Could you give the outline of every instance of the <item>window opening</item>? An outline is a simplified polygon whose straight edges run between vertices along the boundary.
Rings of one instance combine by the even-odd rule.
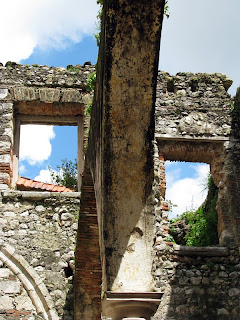
[[[19,176],[41,182],[58,185],[65,185],[74,179],[68,179],[68,172],[74,176],[77,175],[77,185],[64,190],[59,188],[51,189],[51,186],[41,185],[32,185],[28,186],[27,190],[33,189],[37,191],[68,191],[80,190],[81,178],[83,167],[83,134],[82,117],[67,117],[55,119],[50,118],[48,121],[39,120],[37,116],[35,119],[19,116],[16,121],[15,128],[14,159],[13,178],[13,186],[16,186]],[[18,189],[22,190],[26,190],[25,186],[32,181],[21,180],[20,187],[18,182]],[[55,179],[59,177],[58,171],[61,167],[60,177],[67,177],[67,179]],[[63,175],[64,169],[67,169],[67,174]]]
[[[207,183],[208,177],[210,173],[210,167],[207,163],[190,162],[170,161],[166,161],[165,164],[166,186],[166,200],[169,200],[174,205],[169,215],[169,219],[175,218],[176,216],[181,214],[185,211],[198,208],[202,204],[206,198],[207,194]]]
[[[52,175],[56,177],[58,175],[59,169],[62,165],[62,161],[66,161],[68,165],[71,163],[75,164],[77,157],[77,126],[61,126],[39,125],[32,125],[26,124],[20,126],[20,138],[19,171],[19,175],[38,181],[49,183],[55,183]],[[68,185],[65,183],[61,183],[65,186],[73,188],[78,186]]]
[[[184,245],[201,246],[214,245],[218,244],[217,221],[218,223],[216,207],[217,195],[218,191],[210,175],[210,166],[204,163],[174,162],[166,161],[165,165],[166,171],[166,200],[168,200],[171,212],[169,213],[170,221],[170,240],[179,244]]]

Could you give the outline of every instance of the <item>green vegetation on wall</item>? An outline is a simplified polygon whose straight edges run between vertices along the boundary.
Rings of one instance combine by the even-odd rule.
[[[219,241],[218,238],[217,228],[218,218],[216,207],[217,200],[218,194],[218,190],[213,181],[211,175],[208,180],[208,195],[206,201],[197,210],[193,210],[185,212],[177,218],[170,221],[171,225],[170,234],[171,237],[175,238],[176,231],[175,226],[178,222],[182,221],[186,225],[188,230],[184,238],[185,242],[187,246],[197,246],[197,247],[213,245],[217,245]]]

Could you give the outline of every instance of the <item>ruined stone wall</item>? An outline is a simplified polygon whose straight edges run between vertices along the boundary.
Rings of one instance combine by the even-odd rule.
[[[227,91],[232,81],[222,74],[205,74],[179,73],[175,76],[171,76],[167,73],[163,72],[159,72],[158,79],[156,109],[156,126],[155,135],[158,142],[159,152],[159,156],[167,160],[177,161],[204,162],[210,164],[211,173],[215,184],[219,187],[217,208],[219,220],[218,227],[218,231],[220,243],[224,245],[235,244],[239,243],[240,232],[238,227],[240,222],[240,217],[238,213],[239,204],[235,198],[234,194],[239,192],[239,180],[238,165],[236,162],[239,152],[239,139],[233,131],[233,127],[239,125],[233,124],[234,103]]]
[[[14,87],[14,86],[25,87],[30,87],[32,86],[40,88],[48,87],[51,88],[63,88],[63,93],[66,88],[72,89],[75,88],[86,92],[86,86],[87,80],[89,76],[95,69],[90,62],[86,62],[83,66],[79,65],[73,66],[69,65],[67,68],[61,67],[51,67],[44,65],[23,65],[9,62],[4,66],[0,66],[0,78],[1,86]]]
[[[75,67],[70,66],[66,69],[61,67],[57,68],[53,67],[21,65],[10,63],[5,66],[0,66],[0,161],[0,190],[8,189],[11,186],[13,177],[13,170],[14,142],[16,122],[16,118],[18,114],[31,116],[46,117],[52,116],[57,117],[75,117],[84,115],[84,108],[92,98],[86,87],[88,77],[96,68],[87,63],[83,66],[79,65]],[[84,143],[86,144],[87,127],[89,122],[89,118],[84,118],[84,128],[85,134]]]
[[[80,147],[86,145],[89,118],[84,116],[84,109],[91,100],[91,96],[86,87],[88,77],[96,69],[88,63],[83,66],[69,66],[68,69],[43,66],[25,66],[12,63],[8,63],[5,67],[0,66],[0,188],[2,192],[0,202],[0,219],[1,245],[0,258],[1,262],[0,275],[0,315],[9,320],[15,317],[22,319],[63,319],[68,320],[73,319],[73,276],[75,261],[75,243],[80,203],[80,193],[75,193],[23,192],[10,190],[14,172],[14,161],[16,142],[16,122],[19,115],[28,116],[31,122],[36,117],[42,121],[49,119],[50,124],[61,124],[60,118],[76,117],[83,116],[82,136],[78,135]]]
[[[156,286],[156,290],[164,293],[160,304],[158,310],[153,318],[155,320],[180,320],[184,319],[189,320],[202,319],[235,320],[239,319],[240,315],[239,297],[240,293],[239,287],[240,283],[240,260],[238,248],[232,248],[220,250],[220,247],[212,248],[204,254],[197,248],[188,252],[186,248],[180,246],[167,243],[156,244],[156,259],[152,269],[155,274]]]
[[[155,212],[155,248],[153,259],[152,273],[154,290],[163,293],[159,308],[153,319],[160,320],[230,319],[235,320],[240,318],[239,301],[240,269],[239,252],[235,245],[240,242],[239,197],[234,196],[239,194],[239,94],[235,100],[235,110],[227,91],[231,81],[222,75],[191,74],[179,73],[176,77],[160,71],[158,77],[156,109],[156,143],[153,147],[154,178],[152,188],[153,199],[147,203],[149,211]],[[17,317],[22,320],[39,319],[73,319],[72,269],[74,264],[74,248],[80,199],[78,194],[72,195],[7,191],[11,184],[13,166],[14,122],[17,114],[56,116],[82,115],[90,96],[86,89],[86,79],[94,69],[88,65],[67,69],[30,66],[9,65],[0,69],[0,189],[3,190],[0,205],[0,261],[0,317],[10,320]],[[211,171],[219,190],[218,210],[219,216],[219,236],[222,244],[226,246],[220,255],[213,250],[212,254],[188,254],[184,248],[180,249],[165,241],[169,231],[168,218],[168,204],[164,200],[165,186],[164,163],[166,159],[173,160],[204,162],[211,164]],[[95,318],[100,319],[101,267],[99,255],[98,224],[94,192],[99,191],[99,184],[94,187],[89,167],[86,169],[83,205],[84,211],[79,223],[79,243],[77,253],[79,276],[77,280],[80,288],[77,292],[76,304],[80,306],[79,314],[89,317],[89,309]],[[118,117],[114,124],[118,130],[120,115],[123,134],[126,117],[116,103],[115,110]],[[130,227],[134,236],[142,238],[139,225]],[[100,137],[95,138],[91,151],[101,149]],[[127,198],[124,184],[118,194],[119,201]],[[130,241],[126,246],[127,252],[125,256],[132,254],[134,247]],[[125,167],[134,175],[135,160]],[[122,221],[123,229],[127,220],[120,214],[115,216]],[[92,121],[93,130],[100,131],[99,123]],[[129,130],[129,136],[137,140],[134,130]],[[142,284],[142,277],[137,277],[139,291]],[[112,248],[109,241],[107,254],[111,256]],[[112,223],[109,219],[108,228],[112,233]],[[115,157],[116,167],[119,167],[119,158]],[[125,152],[128,153],[128,144],[125,140]],[[136,112],[141,119],[142,113],[136,108]],[[130,158],[124,152],[125,162]],[[99,95],[101,85],[99,82],[97,88]],[[152,248],[153,240],[146,244]],[[116,139],[116,150],[120,144]],[[120,173],[116,183],[121,180]],[[117,222],[120,235],[122,231]],[[109,133],[106,129],[106,140]],[[129,175],[125,177],[128,183]],[[150,235],[154,238],[154,232]],[[104,183],[108,184],[107,178]]]
[[[239,244],[239,207],[237,194],[239,194],[239,140],[236,128],[239,128],[239,117],[237,116],[239,100],[235,97],[235,107],[227,91],[232,81],[220,74],[202,74],[180,73],[175,76],[171,76],[167,73],[159,72],[158,79],[156,109],[156,138],[158,145],[161,195],[164,199],[165,184],[164,169],[164,160],[202,162],[209,163],[211,167],[211,173],[218,187],[218,202],[217,207],[219,220],[218,227],[220,241],[225,247],[218,247],[199,248],[180,246],[168,242],[167,238],[169,229],[167,218],[167,204],[163,200],[160,209],[156,211],[156,225],[155,259],[153,265],[153,271],[155,278],[156,291],[164,293],[157,312],[153,318],[157,320],[227,319],[234,320],[240,318],[239,297],[240,261],[239,250],[235,244]]]
[[[80,202],[80,193],[60,193],[17,191],[6,191],[1,193],[0,216],[1,250],[0,257],[1,264],[0,273],[0,315],[4,315],[5,318],[10,320],[13,315],[19,313],[19,320],[22,313],[22,319],[63,319],[68,320],[73,319],[73,282],[75,241]],[[41,294],[37,292],[38,297],[40,295],[40,302],[38,302],[39,298],[34,296],[33,290],[39,290],[44,294],[47,301],[41,301]],[[47,303],[44,309],[47,315],[43,313],[43,309],[37,305]],[[10,247],[10,254],[5,253],[9,245]],[[31,286],[31,281],[36,281],[32,289]],[[21,277],[26,277],[25,281]],[[19,268],[20,263],[23,267]],[[23,290],[24,286],[27,291]],[[41,287],[44,285],[45,289]]]
[[[165,72],[158,72],[158,79],[155,116],[156,122],[155,134],[157,138],[186,139],[218,139],[222,140],[230,135],[231,127],[231,108],[230,95],[226,92],[232,83],[232,81],[222,74],[179,73],[174,77]]]

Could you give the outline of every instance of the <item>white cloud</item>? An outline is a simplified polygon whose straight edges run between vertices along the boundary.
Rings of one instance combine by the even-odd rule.
[[[4,63],[9,60],[18,62],[19,60],[28,58],[31,54],[36,46],[42,49],[64,47],[69,41],[76,42],[80,42],[84,35],[95,33],[95,28],[96,15],[99,8],[95,0],[89,0],[87,1],[81,0],[9,0],[1,2],[1,15],[0,24],[1,34],[0,61]]]
[[[199,207],[203,202],[207,196],[207,192],[205,184],[209,173],[209,165],[205,164],[193,164],[189,165],[195,170],[195,175],[192,177],[186,177],[182,179],[179,179],[179,175],[175,176],[175,171],[171,171],[167,172],[166,178],[167,184],[166,195],[166,199],[171,201],[171,202],[178,207],[173,207],[172,212],[169,213],[169,217],[172,218],[179,214],[183,213],[187,210],[194,208],[195,209]]]
[[[44,169],[40,170],[40,171],[39,175],[34,178],[34,180],[43,182],[48,183],[53,183],[54,185],[54,181],[52,181],[51,174],[52,173],[56,174],[54,175],[59,175],[62,179],[62,172],[61,168],[60,171],[55,170],[51,169],[51,171],[48,169]]]
[[[49,158],[51,154],[52,148],[50,141],[52,139],[56,136],[53,130],[53,126],[39,125],[21,125],[20,142],[20,160],[27,160],[30,165],[34,165],[38,163],[42,164],[41,163]]]
[[[51,174],[49,170],[47,169],[44,169],[40,170],[40,171],[39,175],[34,178],[34,180],[47,183],[52,183]]]

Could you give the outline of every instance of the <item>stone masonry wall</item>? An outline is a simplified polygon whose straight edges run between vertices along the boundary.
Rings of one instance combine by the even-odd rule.
[[[194,253],[192,250],[192,255],[185,251],[181,253],[181,246],[175,245],[167,243],[156,244],[156,259],[152,269],[155,274],[156,286],[156,290],[164,293],[160,304],[158,310],[153,318],[155,320],[194,320],[205,319],[210,320],[214,319],[221,320],[238,320],[240,317],[240,306],[239,302],[240,292],[240,260],[238,248],[224,248],[225,251],[223,255],[217,253],[215,248],[209,253],[204,256],[200,254],[197,247]]]
[[[222,75],[192,74],[179,73],[175,77],[160,71],[158,77],[156,109],[156,141],[159,147],[154,149],[154,182],[155,200],[152,204],[155,210],[155,247],[152,273],[155,283],[154,290],[164,293],[154,320],[193,320],[198,319],[236,320],[240,318],[239,299],[240,271],[239,250],[234,246],[233,236],[240,242],[239,197],[235,197],[239,192],[239,94],[235,101],[238,108],[232,113],[233,106],[227,90],[232,81]],[[89,65],[72,67],[67,69],[42,66],[24,66],[13,64],[0,67],[0,187],[1,191],[0,213],[0,319],[12,320],[17,318],[23,320],[58,319],[73,320],[73,279],[75,238],[80,201],[79,194],[60,194],[7,191],[11,185],[14,136],[14,120],[17,113],[30,115],[73,116],[84,113],[84,107],[91,97],[86,89],[87,76],[95,69]],[[226,247],[223,255],[212,254],[194,256],[164,240],[168,233],[168,204],[164,201],[165,185],[165,177],[158,168],[164,169],[164,160],[180,160],[185,161],[203,161],[211,164],[211,170],[219,188],[218,210],[219,214],[219,236]],[[91,306],[89,298],[85,293],[92,285],[97,317],[99,318],[101,268],[98,253],[98,228],[96,216],[95,199],[88,199],[89,205],[82,219],[86,226],[84,232],[79,231],[79,238],[86,247],[78,247],[79,253],[78,273],[84,276],[81,267],[82,256],[88,262],[89,251],[93,256],[89,265],[94,265],[96,270],[94,276],[86,266],[86,274],[90,274],[89,278],[79,279],[86,284],[86,290],[80,292],[81,304],[86,314]],[[88,198],[94,191],[92,185],[85,193]],[[88,210],[93,210],[94,216],[88,216]],[[88,240],[89,230],[91,231],[91,245]],[[91,218],[94,224],[88,225]]]
[[[156,126],[155,131],[156,137],[176,139],[182,138],[207,139],[222,139],[230,136],[231,126],[231,104],[230,95],[226,92],[233,82],[223,74],[207,74],[179,73],[174,77],[165,72],[159,71],[158,76],[157,93],[155,117],[156,121]]]
[[[42,317],[37,315],[36,309],[23,285],[16,275],[0,261],[0,320],[9,320],[18,319],[23,320],[38,319],[42,319]]]
[[[222,74],[207,74],[179,73],[175,76],[171,76],[165,72],[158,72],[158,78],[156,108],[156,116],[155,120],[156,126],[155,135],[158,142],[159,154],[164,160],[181,161],[204,162],[210,164],[210,169],[215,184],[219,187],[217,208],[218,214],[218,228],[219,240],[222,245],[239,244],[240,235],[240,231],[238,227],[240,225],[239,204],[234,194],[239,193],[239,175],[238,170],[239,164],[237,159],[239,156],[239,140],[233,129],[236,125],[236,120],[233,124],[233,116],[236,112],[234,107],[234,103],[227,91],[230,86],[232,81]]]
[[[161,195],[164,199],[165,183],[164,160],[204,162],[211,164],[211,173],[219,188],[217,209],[219,217],[219,223],[218,227],[220,242],[227,247],[218,247],[199,248],[180,246],[167,242],[169,228],[167,214],[167,204],[162,200],[160,210],[156,210],[156,225],[155,257],[153,268],[156,290],[163,293],[162,299],[157,312],[152,319],[157,320],[194,320],[201,319],[236,320],[240,318],[239,297],[240,262],[239,249],[235,246],[238,242],[239,234],[239,204],[236,196],[239,192],[238,182],[239,178],[239,142],[238,135],[239,119],[236,115],[238,111],[238,98],[235,98],[235,108],[227,90],[231,84],[231,80],[220,74],[201,74],[179,73],[175,76],[171,76],[167,73],[159,72],[158,79],[156,109],[156,137],[158,145]]]
[[[86,84],[88,77],[95,69],[90,62],[86,62],[83,66],[79,65],[73,66],[69,65],[67,68],[59,67],[51,67],[44,65],[23,65],[9,62],[4,66],[0,66],[0,79],[1,85],[5,85],[10,87],[18,85],[20,87],[30,87],[32,86],[42,88],[40,87],[58,88],[56,87],[69,88],[76,88],[83,91],[86,91]]]
[[[86,87],[88,77],[96,69],[88,62],[83,66],[78,65],[74,67],[70,66],[66,69],[61,67],[57,68],[54,67],[40,66],[19,65],[14,63],[7,63],[6,66],[0,66],[0,161],[0,190],[8,189],[12,182],[13,174],[13,162],[14,134],[15,119],[17,114],[36,116],[63,116],[61,117],[84,115],[84,108],[92,98]],[[87,134],[86,129],[88,125],[89,119],[85,118],[84,121],[85,135]]]
[[[26,261],[33,270],[40,278],[39,282],[44,284],[48,291],[50,298],[48,306],[52,305],[52,312],[55,311],[55,316],[46,318],[43,314],[36,312],[35,306],[32,306],[31,301],[28,297],[31,292],[22,290],[22,284],[18,276],[13,274],[6,267],[4,260],[1,264],[0,273],[0,314],[10,320],[13,313],[22,312],[22,319],[60,319],[68,320],[73,319],[73,282],[74,260],[75,240],[80,202],[79,193],[60,194],[45,192],[34,192],[6,191],[2,193],[2,201],[0,204],[0,231],[2,244],[9,245],[15,249],[15,253]],[[36,317],[37,313],[40,318]]]

